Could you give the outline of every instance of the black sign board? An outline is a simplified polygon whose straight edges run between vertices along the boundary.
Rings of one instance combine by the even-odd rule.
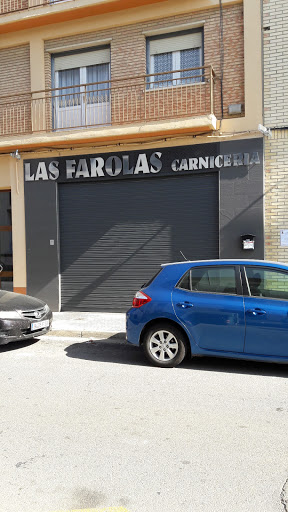
[[[26,183],[49,181],[66,182],[94,181],[115,179],[178,175],[216,171],[224,169],[244,167],[248,169],[252,166],[262,164],[262,139],[248,139],[241,141],[182,146],[156,149],[82,155],[76,155],[48,158],[39,160],[35,159],[24,161],[24,174]]]

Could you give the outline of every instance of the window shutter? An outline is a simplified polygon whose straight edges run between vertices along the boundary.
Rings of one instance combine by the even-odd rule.
[[[187,34],[183,35],[154,39],[150,40],[150,55],[173,52],[183,50],[198,48],[202,46],[202,32],[197,32],[195,33]]]
[[[109,63],[110,61],[110,48],[106,48],[93,51],[76,53],[72,53],[68,55],[58,57],[54,56],[55,71],[65,70],[70,69],[84,67],[93,65]]]

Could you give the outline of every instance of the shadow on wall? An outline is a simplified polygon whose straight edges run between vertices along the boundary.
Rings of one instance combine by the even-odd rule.
[[[170,181],[164,178],[157,180],[125,180],[112,183],[103,182],[95,186],[91,183],[65,184],[59,187],[61,257],[61,301],[63,310],[94,311],[125,311],[130,305],[135,292],[159,270],[159,266],[163,263],[183,260],[180,251],[189,259],[200,259],[204,257],[218,257],[218,211],[217,176],[213,177],[173,178],[173,188]]]

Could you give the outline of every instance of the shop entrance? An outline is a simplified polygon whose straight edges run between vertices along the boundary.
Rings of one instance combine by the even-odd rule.
[[[59,184],[60,255],[61,287],[61,311],[102,311],[123,312],[130,307],[135,292],[159,270],[161,264],[176,261],[183,260],[181,251],[187,259],[219,258],[219,225],[218,174],[166,178],[117,180],[113,182]]]
[[[0,289],[4,290],[13,291],[13,267],[12,244],[12,227],[11,204],[11,190],[1,190],[0,193],[0,263],[3,268],[2,272],[0,274]]]

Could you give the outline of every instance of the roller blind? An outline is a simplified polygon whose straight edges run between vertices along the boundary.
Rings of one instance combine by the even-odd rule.
[[[110,62],[110,48],[106,48],[93,51],[76,53],[72,53],[64,56],[54,57],[55,71],[65,70],[70,69],[89,66],[94,65],[108,63]]]
[[[178,51],[201,47],[202,45],[202,32],[198,32],[189,34],[162,38],[160,39],[154,39],[150,40],[150,55],[153,55]]]
[[[61,311],[104,311],[124,312],[129,308],[135,292],[157,272],[163,262],[179,260],[179,244],[185,255],[191,259],[207,259],[218,258],[218,217],[219,207],[218,176],[217,173],[167,178],[129,179],[91,183],[71,183],[59,184],[59,202],[61,293]],[[150,207],[140,209],[139,205],[144,200]],[[185,223],[182,215],[175,215],[175,211],[185,211]],[[130,213],[137,210],[137,218]]]

